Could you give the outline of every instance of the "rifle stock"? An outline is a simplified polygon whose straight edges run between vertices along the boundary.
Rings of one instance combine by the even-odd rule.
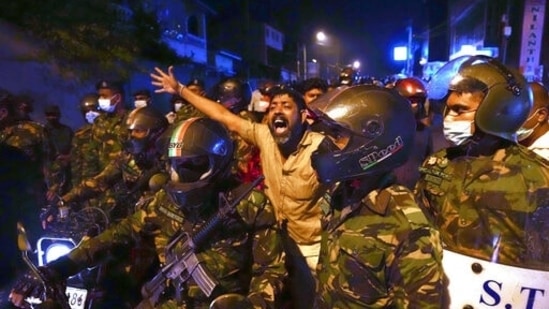
[[[196,253],[199,247],[206,243],[209,236],[215,229],[235,208],[264,178],[264,176],[260,176],[253,182],[245,186],[241,192],[237,192],[239,195],[233,198],[229,196],[230,201],[222,194],[220,194],[220,200],[222,204],[216,214],[206,222],[202,228],[192,236],[182,230],[166,247],[166,258],[168,262],[150,281],[143,285],[141,292],[143,299],[135,309],[147,309],[154,308],[166,287],[166,280],[170,280],[179,281],[183,283],[192,277],[203,293],[209,297],[214,291],[218,283],[209,273],[207,269],[202,265]],[[179,242],[183,242],[180,252],[175,253],[172,251]]]

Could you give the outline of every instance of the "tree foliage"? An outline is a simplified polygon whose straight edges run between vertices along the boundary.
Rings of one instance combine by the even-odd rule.
[[[155,12],[147,8],[147,1],[128,0],[15,0],[4,3],[0,14],[1,18],[22,28],[38,41],[41,47],[36,56],[38,61],[52,63],[61,73],[82,77],[82,72],[92,75],[97,72],[111,72],[120,76],[126,76],[138,69],[137,62],[144,59],[166,64],[178,64],[188,62],[189,59],[181,58],[161,40],[161,34]]]

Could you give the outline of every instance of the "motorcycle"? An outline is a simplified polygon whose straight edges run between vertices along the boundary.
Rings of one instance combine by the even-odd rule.
[[[84,239],[98,234],[108,226],[109,220],[105,212],[99,208],[93,207],[87,207],[70,213],[66,207],[60,207],[52,222],[48,223],[44,234],[36,241],[36,250],[32,251],[31,247],[22,224],[18,224],[18,246],[23,256],[23,260],[35,275],[42,280],[45,292],[39,299],[31,298],[25,299],[31,306],[38,305],[42,308],[52,306],[43,304],[52,302],[60,304],[62,309],[88,309],[93,308],[94,302],[102,297],[103,292],[97,283],[103,274],[101,265],[85,269],[75,275],[67,278],[66,283],[63,287],[47,281],[40,274],[37,267],[42,266],[58,258],[67,254]],[[36,266],[29,256],[29,252],[35,253]]]

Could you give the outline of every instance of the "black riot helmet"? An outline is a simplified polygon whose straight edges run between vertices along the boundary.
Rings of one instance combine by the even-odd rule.
[[[346,140],[346,144],[340,149],[323,142],[312,156],[312,162],[321,182],[328,183],[353,179],[367,175],[377,176],[387,173],[406,162],[412,149],[416,126],[416,122],[410,105],[407,100],[394,90],[371,85],[359,85],[348,87],[338,88],[313,101],[309,106],[316,120],[312,128],[338,140]]]
[[[520,73],[510,69],[492,57],[478,56],[465,56],[459,57],[445,64],[432,78],[428,88],[428,97],[435,99],[443,99],[451,91],[467,92],[478,91],[484,92],[484,97],[477,110],[475,116],[474,124],[480,131],[512,141],[516,141],[516,132],[527,118],[533,102],[531,90],[525,79]]]
[[[165,116],[153,107],[145,106],[146,107],[136,108],[129,114],[126,122],[128,130],[134,131],[130,133],[130,137],[126,147],[126,150],[133,154],[139,154],[151,149],[155,148],[158,139],[167,128],[169,124]]]
[[[233,156],[234,146],[227,130],[219,123],[209,118],[189,118],[176,126],[172,131],[168,146],[168,153],[170,180],[165,190],[172,200],[184,210],[193,210],[201,205],[217,182],[222,181],[230,172],[230,166]]]
[[[90,111],[99,111],[98,95],[95,93],[90,93],[85,95],[84,96],[80,101],[79,105],[81,112],[85,114],[86,113]]]
[[[222,104],[229,109],[234,113],[237,113],[247,108],[248,104],[250,103],[251,97],[251,88],[249,84],[239,79],[240,78],[231,77],[223,80],[218,84],[215,90],[214,96],[214,100]]]

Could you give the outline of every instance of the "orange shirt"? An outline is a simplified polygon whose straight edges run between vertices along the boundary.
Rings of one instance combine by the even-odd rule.
[[[319,202],[327,187],[319,183],[316,173],[311,164],[311,155],[324,138],[322,134],[310,131],[305,133],[296,151],[290,155],[284,163],[279,149],[266,124],[255,123],[249,122],[242,132],[242,138],[254,144],[259,148],[261,164],[265,178],[265,193],[269,198],[274,206],[276,218],[280,225],[286,219],[289,236],[299,244],[309,244],[320,241],[321,229],[321,217],[322,213]]]

